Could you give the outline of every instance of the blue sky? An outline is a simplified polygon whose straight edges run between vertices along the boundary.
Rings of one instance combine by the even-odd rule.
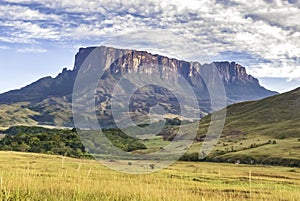
[[[94,46],[105,44],[127,48],[132,48],[193,60],[205,61],[220,60],[236,61],[246,67],[247,72],[260,79],[261,84],[267,88],[281,92],[287,91],[300,86],[300,2],[296,0],[256,0],[252,2],[244,0],[213,0],[209,1],[195,0],[172,0],[168,1],[154,0],[139,1],[127,0],[35,0],[5,0],[0,2],[0,60],[1,79],[0,92],[22,87],[44,76],[56,76],[64,67],[73,68],[74,57],[79,47]],[[192,47],[196,44],[201,51],[196,51]],[[177,53],[181,46],[182,55]],[[191,42],[187,44],[183,38],[187,39]],[[177,52],[174,56],[172,52]]]

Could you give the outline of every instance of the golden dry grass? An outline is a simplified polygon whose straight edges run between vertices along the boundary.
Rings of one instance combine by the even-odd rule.
[[[300,170],[295,168],[281,167],[265,167],[229,164],[205,163],[197,163],[179,162],[164,170],[155,173],[143,175],[135,175],[116,172],[107,168],[95,161],[67,158],[59,156],[13,152],[0,152],[0,185],[1,191],[0,200],[103,200],[150,200],[170,200],[168,201],[183,200],[222,200],[226,201],[231,200],[292,200],[296,201],[300,200]]]

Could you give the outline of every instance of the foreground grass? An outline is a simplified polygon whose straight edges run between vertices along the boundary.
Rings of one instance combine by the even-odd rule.
[[[0,187],[1,189],[0,200],[118,200],[168,200],[172,201],[177,200],[267,200],[300,200],[300,170],[295,168],[281,167],[266,167],[226,164],[204,163],[197,163],[179,162],[165,170],[150,174],[144,175],[133,175],[116,172],[109,169],[92,160],[83,160],[50,155],[34,154],[15,152],[0,152]]]

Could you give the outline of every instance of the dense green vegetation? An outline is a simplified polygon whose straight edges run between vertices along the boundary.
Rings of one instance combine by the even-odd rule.
[[[87,155],[85,149],[80,140],[75,130],[68,130],[50,129],[38,127],[31,127],[20,126],[16,127],[12,127],[4,131],[6,135],[0,142],[0,150],[7,150],[27,152],[31,152],[52,154],[56,154],[69,156],[74,157],[83,157]]]
[[[81,140],[78,135],[75,129],[51,129],[40,127],[14,126],[2,132],[6,135],[0,140],[0,150],[6,150],[27,152],[31,152],[52,154],[56,154],[74,157],[89,157],[87,151],[83,145]],[[128,136],[123,133],[118,129],[104,129],[103,132],[113,145],[125,151],[131,151],[139,149],[146,149],[145,145],[135,138]],[[89,147],[94,147],[93,153],[97,152],[97,151],[101,153],[101,150],[96,150],[104,147],[97,147],[97,140],[91,140],[90,143],[94,143]],[[85,131],[90,133],[94,131],[92,131]]]

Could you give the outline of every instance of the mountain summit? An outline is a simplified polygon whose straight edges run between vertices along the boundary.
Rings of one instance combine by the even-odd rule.
[[[270,91],[261,86],[258,80],[252,76],[247,74],[245,67],[233,62],[224,61],[201,65],[199,62],[189,62],[150,53],[144,51],[128,50],[102,46],[96,47],[80,48],[75,57],[75,64],[73,70],[64,69],[56,78],[45,77],[23,88],[0,94],[0,112],[5,112],[7,107],[14,107],[17,115],[5,115],[5,117],[0,117],[0,124],[7,125],[24,123],[37,124],[47,124],[59,126],[72,126],[72,96],[74,84],[78,73],[85,61],[93,51],[97,49],[97,53],[96,57],[101,58],[102,62],[92,67],[97,68],[101,68],[105,69],[105,73],[99,81],[95,94],[95,100],[98,111],[98,118],[102,120],[108,125],[112,122],[110,109],[112,92],[115,86],[123,75],[127,73],[136,74],[146,73],[149,75],[158,75],[161,79],[177,82],[180,77],[184,78],[194,91],[197,97],[198,102],[203,115],[211,112],[209,94],[204,81],[201,76],[197,72],[202,69],[216,67],[225,88],[227,104],[249,100],[253,100],[260,99],[277,94],[277,92]],[[171,93],[164,89],[163,86],[149,86],[138,90],[132,97],[130,111],[134,112],[138,111],[149,112],[149,108],[158,104],[166,110],[166,113],[175,114],[181,113],[179,107]]]

